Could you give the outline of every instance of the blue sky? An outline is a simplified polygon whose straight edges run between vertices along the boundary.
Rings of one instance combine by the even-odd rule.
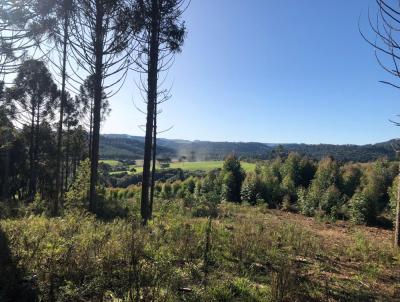
[[[252,141],[282,143],[307,143],[362,144],[380,142],[399,136],[400,130],[388,121],[400,113],[400,91],[379,83],[379,81],[392,79],[377,65],[373,49],[359,36],[358,23],[361,14],[361,26],[365,32],[369,32],[367,20],[368,8],[374,8],[374,0],[247,0],[193,0],[185,16],[188,34],[182,53],[177,56],[175,63],[168,76],[167,87],[173,83],[172,99],[164,105],[160,120],[161,128],[175,127],[161,137],[221,141]],[[137,125],[144,124],[145,117],[135,109],[132,100],[140,104],[140,99],[131,73],[123,90],[110,101],[112,112],[102,129],[102,133],[119,133],[144,135]]]

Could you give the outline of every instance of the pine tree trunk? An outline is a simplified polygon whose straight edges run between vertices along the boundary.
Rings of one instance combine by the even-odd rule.
[[[67,191],[68,189],[68,182],[70,171],[70,162],[69,158],[70,152],[70,125],[68,125],[66,135],[66,141],[65,160],[65,189],[63,190]]]
[[[38,181],[39,165],[39,152],[40,132],[40,106],[38,106],[36,116],[36,128],[35,143],[34,160],[33,158],[34,166],[33,172],[34,176],[34,180],[33,184],[34,184],[33,190],[34,194],[35,195],[38,189],[37,188]]]
[[[29,163],[30,175],[28,193],[28,198],[31,202],[33,200],[34,182],[34,146],[35,126],[35,108],[33,107],[31,111],[30,139],[29,154]]]
[[[154,199],[155,187],[155,178],[156,166],[157,136],[157,101],[155,102],[154,111],[153,132],[153,139],[152,168],[151,182],[150,195],[149,217],[150,220],[152,217]]]
[[[89,133],[89,158],[91,161],[92,146],[92,142],[93,124],[93,100],[91,100],[90,111],[90,116]]]
[[[103,50],[103,29],[104,9],[102,1],[96,0],[96,30],[95,53],[95,65],[94,88],[94,99],[93,122],[93,135],[92,139],[91,162],[90,190],[89,195],[89,211],[96,212],[96,188],[98,177],[99,146],[100,132],[101,107],[102,97]]]
[[[37,106],[36,119],[36,124],[34,148],[34,155],[33,164],[34,162],[33,169],[33,189],[31,197],[33,201],[35,195],[36,195],[37,190],[38,172],[38,158],[40,134],[40,105]]]
[[[398,188],[397,189],[397,197],[396,208],[395,227],[395,233],[394,244],[395,248],[399,248],[400,246],[400,164],[399,166],[399,178],[397,184]]]
[[[61,97],[60,105],[59,120],[57,136],[57,156],[56,179],[56,196],[53,207],[52,212],[53,216],[58,215],[58,209],[60,201],[60,197],[62,188],[62,179],[63,177],[61,173],[62,151],[62,142],[63,120],[64,108],[66,93],[65,95],[66,77],[66,62],[67,54],[68,32],[68,11],[65,12],[64,27],[63,52],[62,57],[63,55],[62,75],[61,73],[62,78]]]
[[[157,99],[157,86],[159,50],[159,39],[158,35],[159,31],[159,9],[158,0],[152,0],[152,17],[150,39],[150,47],[148,63],[148,80],[147,111],[146,130],[145,139],[144,156],[142,180],[141,203],[141,210],[142,224],[146,225],[149,217],[149,197],[150,175],[150,167],[152,151],[152,136],[154,112],[155,103]]]

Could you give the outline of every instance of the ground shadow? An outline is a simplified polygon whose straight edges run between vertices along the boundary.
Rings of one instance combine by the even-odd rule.
[[[38,301],[38,299],[34,283],[32,280],[24,279],[23,277],[23,273],[17,266],[13,260],[10,248],[8,239],[6,235],[0,227],[0,301],[5,302],[34,302]]]
[[[386,217],[382,216],[378,216],[375,221],[374,221],[367,225],[371,227],[375,227],[387,230],[393,230],[394,226],[393,221],[392,221]]]

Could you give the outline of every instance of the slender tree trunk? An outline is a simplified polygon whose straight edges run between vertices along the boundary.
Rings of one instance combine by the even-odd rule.
[[[100,134],[101,105],[102,99],[102,83],[103,61],[103,29],[104,9],[102,1],[96,0],[96,30],[95,53],[95,68],[94,91],[94,100],[93,123],[93,132],[91,156],[91,173],[90,182],[89,205],[89,211],[96,212],[96,188],[98,177],[99,144]]]
[[[151,182],[150,195],[149,215],[149,219],[152,219],[153,205],[154,201],[155,185],[156,162],[157,140],[157,101],[155,102],[154,111],[153,132],[153,139],[152,168]]]
[[[31,202],[33,200],[34,182],[34,146],[35,126],[35,108],[33,107],[31,111],[30,139],[29,154],[29,158],[30,164],[29,162],[30,175],[28,193],[28,198]]]
[[[40,134],[40,105],[37,106],[36,119],[36,126],[34,148],[34,158],[33,163],[34,161],[33,178],[33,182],[32,201],[37,191],[38,173],[38,158]]]
[[[58,209],[60,201],[62,186],[62,176],[61,172],[62,154],[62,139],[63,119],[65,99],[66,73],[67,46],[68,40],[68,10],[66,10],[64,20],[64,30],[63,49],[62,77],[61,97],[60,104],[59,120],[57,138],[57,156],[56,179],[56,196],[53,207],[52,212],[53,216],[58,215]]]
[[[79,149],[79,147],[76,142],[74,137],[73,143],[73,147],[72,158],[72,179],[75,179],[76,171],[77,162],[78,154],[80,154],[81,150],[80,149],[77,153],[77,145]]]
[[[69,164],[70,162],[69,158],[70,152],[70,125],[68,125],[66,135],[67,140],[66,141],[66,149],[65,154],[66,152],[65,165],[65,189],[63,190],[67,191],[68,189],[68,181],[70,172],[70,168]]]
[[[399,166],[399,176],[397,184],[398,188],[397,189],[397,197],[396,208],[395,227],[395,233],[394,244],[395,248],[399,248],[400,246],[400,164]]]
[[[142,181],[141,204],[141,215],[143,225],[147,224],[150,212],[149,211],[149,196],[150,174],[150,165],[152,152],[152,135],[155,103],[157,99],[158,66],[159,54],[159,7],[158,0],[152,0],[152,17],[149,59],[148,79],[147,114],[145,142],[144,152],[143,173]]]
[[[92,143],[93,125],[93,102],[91,99],[90,113],[90,117],[89,134],[89,146],[88,144],[89,150],[89,159],[91,159],[92,147]]]

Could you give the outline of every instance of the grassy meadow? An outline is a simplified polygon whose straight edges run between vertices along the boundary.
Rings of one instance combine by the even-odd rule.
[[[185,171],[203,171],[207,172],[216,169],[222,168],[223,164],[223,161],[198,161],[196,162],[171,162],[169,169],[181,169]],[[143,169],[142,166],[138,165],[134,166],[135,165],[129,165],[129,170],[125,170],[114,171],[113,173],[127,172],[130,174],[138,173],[142,173]],[[254,171],[256,165],[255,163],[241,162],[242,168],[247,172]],[[116,167],[123,164],[116,160],[102,160],[100,161],[113,167]],[[135,167],[136,172],[131,172],[130,170]],[[159,166],[157,163],[157,167],[159,170]]]
[[[100,162],[107,164],[113,167],[115,167],[122,164],[121,163],[121,162],[117,160],[100,160]]]

